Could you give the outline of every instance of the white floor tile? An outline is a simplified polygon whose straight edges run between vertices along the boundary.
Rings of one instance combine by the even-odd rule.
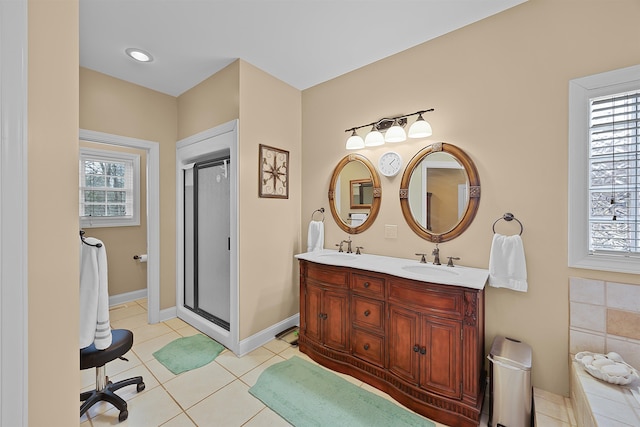
[[[120,427],[144,427],[159,426],[180,414],[182,410],[162,387],[156,387],[148,392],[135,397],[128,401],[128,419],[121,423],[118,423],[119,410],[113,408],[91,420],[93,427],[111,426],[116,424]]]
[[[265,407],[260,401],[248,393],[248,386],[240,381],[237,380],[210,396],[187,411],[187,414],[195,421],[198,426],[224,426],[228,427],[241,426],[253,417]]]
[[[287,427],[292,426],[286,420],[281,417],[276,413],[267,407],[266,407],[245,424],[244,423],[243,427]]]
[[[209,364],[197,369],[185,372],[166,382],[164,386],[167,390],[183,409],[187,409],[209,396],[228,384],[237,379],[234,376],[214,361]]]

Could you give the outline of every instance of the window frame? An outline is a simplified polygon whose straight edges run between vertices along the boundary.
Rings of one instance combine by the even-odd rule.
[[[133,166],[132,173],[133,182],[132,189],[132,195],[133,199],[132,206],[133,211],[131,216],[107,217],[79,216],[81,228],[88,228],[135,226],[140,226],[140,155],[132,153],[104,150],[82,147],[80,147],[79,154],[79,215],[83,197],[83,189],[80,183],[84,176],[83,169],[83,161],[88,157],[101,161],[114,162],[131,162]]]
[[[589,103],[590,99],[640,89],[640,65],[639,65],[570,80],[569,86],[568,185],[568,267],[636,274],[640,274],[640,258],[637,254],[589,253],[589,167]]]

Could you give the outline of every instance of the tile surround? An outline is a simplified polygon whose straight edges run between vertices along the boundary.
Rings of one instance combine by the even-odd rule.
[[[640,402],[634,399],[628,387],[610,384],[592,377],[578,363],[573,360],[573,356],[580,351],[589,351],[597,353],[607,353],[613,351],[619,353],[625,361],[635,367],[640,369],[640,286],[580,278],[570,278],[570,372],[570,383],[571,399],[578,425],[587,427],[640,426]],[[630,387],[640,387],[639,381]]]

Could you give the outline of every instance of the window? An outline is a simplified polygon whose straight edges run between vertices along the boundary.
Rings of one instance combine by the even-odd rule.
[[[79,214],[82,227],[99,227],[130,226],[139,225],[139,169],[140,159],[138,155],[128,153],[80,148],[80,195]]]
[[[635,66],[570,81],[569,117],[569,266],[575,267],[640,274],[640,66]]]

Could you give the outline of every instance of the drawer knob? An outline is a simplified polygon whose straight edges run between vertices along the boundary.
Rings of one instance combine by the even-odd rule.
[[[420,349],[418,345],[414,345],[413,350],[415,352],[419,352]]]
[[[369,288],[370,287],[370,283],[369,282],[365,282],[363,286],[366,288]]]
[[[420,350],[420,354],[425,355],[426,353],[426,347],[422,347]]]
[[[369,311],[368,309],[364,311],[364,316],[367,317],[371,314],[370,309]]]
[[[368,343],[364,345],[364,350],[368,350],[370,347],[370,346]]]

